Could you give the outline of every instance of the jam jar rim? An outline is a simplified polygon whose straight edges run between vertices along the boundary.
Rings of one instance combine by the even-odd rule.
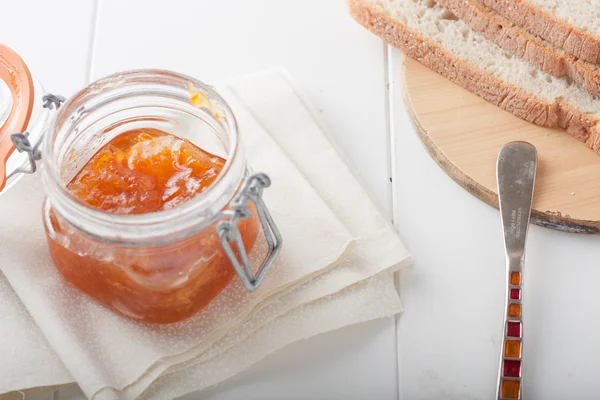
[[[169,242],[187,237],[205,228],[221,210],[225,209],[239,188],[247,171],[247,166],[244,152],[240,142],[238,125],[234,114],[226,100],[211,86],[185,74],[163,69],[135,69],[112,74],[99,79],[89,84],[67,100],[52,118],[42,144],[44,155],[43,159],[42,177],[47,197],[45,207],[50,203],[54,211],[83,233],[102,241],[128,245],[145,245]],[[105,88],[111,89],[131,79],[145,78],[170,78],[181,84],[192,85],[204,96],[218,104],[222,113],[220,121],[230,141],[225,165],[213,183],[204,191],[186,202],[171,209],[146,214],[128,215],[111,214],[91,207],[76,198],[67,188],[61,177],[61,171],[55,160],[56,153],[53,148],[54,133],[60,125],[69,122],[68,111],[76,104],[78,110],[82,105],[75,102],[90,96],[98,95]],[[189,94],[185,101],[189,105]]]

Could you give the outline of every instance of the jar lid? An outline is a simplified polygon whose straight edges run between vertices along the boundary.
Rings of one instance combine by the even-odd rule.
[[[34,83],[28,67],[18,54],[9,48],[0,44],[0,159],[0,191],[4,188],[8,174],[13,171],[7,171],[6,164],[15,147],[11,139],[11,134],[25,131],[29,123],[32,114],[34,103]]]

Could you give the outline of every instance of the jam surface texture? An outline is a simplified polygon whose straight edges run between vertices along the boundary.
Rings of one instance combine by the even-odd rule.
[[[90,206],[113,214],[144,214],[172,208],[194,197],[211,185],[225,164],[225,160],[206,152],[187,141],[155,129],[139,129],[126,132],[116,137],[99,150],[67,186],[76,197]]]

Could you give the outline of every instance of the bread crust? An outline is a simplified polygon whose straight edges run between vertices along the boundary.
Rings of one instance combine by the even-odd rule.
[[[347,0],[348,6],[353,18],[368,30],[384,39],[388,43],[404,51],[407,55],[480,97],[524,120],[546,127],[560,127],[598,153],[600,149],[597,121],[593,116],[583,113],[558,99],[551,103],[545,102],[533,94],[511,85],[488,73],[469,65],[435,43],[409,29],[399,21],[393,19],[377,6],[372,6],[360,0]]]
[[[499,13],[509,20],[519,25],[531,33],[540,37],[551,43],[555,46],[563,49],[568,53],[577,58],[595,64],[600,64],[600,38],[590,33],[574,27],[550,14],[539,7],[524,0],[483,0],[484,5],[491,8]]]
[[[438,4],[449,10],[475,30],[505,49],[509,51],[543,71],[555,76],[561,77],[566,76],[570,78],[579,86],[592,94],[600,96],[600,67],[594,64],[577,59],[564,51],[553,46],[548,42],[528,33],[522,28],[512,23],[491,9],[486,7],[476,0],[437,0]]]

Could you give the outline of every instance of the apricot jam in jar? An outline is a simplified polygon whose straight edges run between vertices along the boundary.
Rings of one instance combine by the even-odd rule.
[[[45,134],[42,147],[42,174],[47,197],[43,209],[43,218],[52,261],[67,281],[108,308],[133,319],[153,323],[170,323],[184,320],[206,307],[231,281],[237,273],[248,290],[256,289],[280,248],[281,239],[261,198],[262,188],[270,184],[265,174],[251,175],[239,137],[237,124],[229,106],[212,88],[190,77],[166,71],[141,70],[112,75],[95,82],[72,97],[56,112]],[[270,252],[257,272],[252,270],[247,256],[260,234],[265,236]]]

